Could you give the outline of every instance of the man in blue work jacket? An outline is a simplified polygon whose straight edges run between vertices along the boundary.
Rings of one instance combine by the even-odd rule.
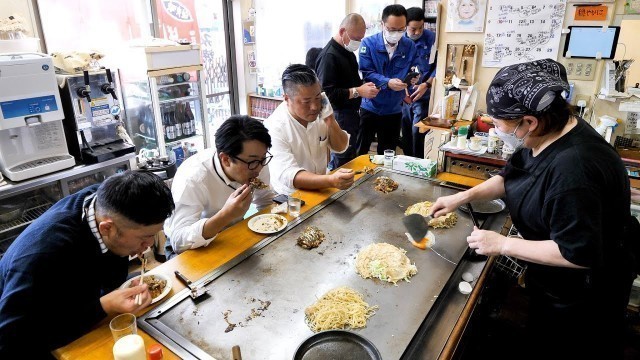
[[[413,41],[404,36],[407,23],[407,11],[402,5],[390,5],[384,8],[382,15],[383,31],[364,39],[360,49],[359,57],[360,61],[359,68],[365,82],[372,82],[381,90],[375,98],[362,100],[360,112],[360,125],[357,142],[358,155],[366,154],[377,133],[378,139],[377,153],[382,155],[385,149],[395,150],[400,133],[403,99],[407,93],[407,85],[404,81],[411,69],[417,63],[417,51]],[[410,95],[411,101],[415,101],[421,98],[427,90],[427,85],[423,83]]]
[[[424,29],[425,18],[423,9],[418,7],[407,8],[407,30],[405,36],[412,40],[416,46],[417,52],[417,65],[420,76],[418,83],[426,83],[428,91],[421,98],[411,103],[404,103],[402,107],[402,140],[401,145],[405,155],[424,158],[424,140],[426,133],[420,133],[418,128],[413,126],[427,116],[429,111],[430,93],[431,87],[435,73],[435,66],[429,63],[431,49],[435,41],[435,33],[428,29]]]

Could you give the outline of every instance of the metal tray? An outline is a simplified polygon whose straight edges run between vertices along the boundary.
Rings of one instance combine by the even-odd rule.
[[[400,359],[421,325],[438,302],[438,297],[456,269],[456,265],[445,261],[433,252],[416,249],[406,239],[402,218],[407,207],[417,202],[434,199],[457,192],[426,179],[386,169],[377,168],[375,174],[363,176],[351,189],[339,192],[290,223],[283,232],[267,238],[219,269],[213,271],[194,284],[205,284],[212,296],[198,303],[192,301],[185,289],[159,307],[139,318],[138,326],[183,358],[204,358],[229,359],[229,344],[240,344],[244,356],[253,359],[292,359],[299,344],[313,333],[305,323],[304,309],[330,289],[346,285],[361,293],[370,305],[378,305],[379,309],[364,328],[353,331],[369,339],[378,349],[384,359]],[[407,250],[407,255],[417,266],[418,272],[409,283],[403,281],[397,285],[370,279],[362,279],[355,271],[355,258],[360,249],[374,242],[387,242]],[[467,214],[458,212],[459,221],[452,229],[435,229],[439,252],[458,263],[467,250],[466,237],[474,227]],[[326,240],[316,249],[306,250],[296,246],[296,239],[307,225],[316,225],[325,232]],[[386,194],[375,191],[373,180],[382,175],[389,176],[401,185],[396,191]],[[247,316],[261,306],[260,300],[272,302],[258,316],[247,321]],[[230,310],[229,322],[243,324],[228,332],[223,313]]]

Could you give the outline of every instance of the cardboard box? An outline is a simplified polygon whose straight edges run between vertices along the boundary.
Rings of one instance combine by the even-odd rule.
[[[437,162],[427,159],[421,159],[413,157],[403,155],[399,155],[394,158],[393,162],[392,169],[403,172],[409,173],[420,176],[427,177],[435,177],[437,170]]]

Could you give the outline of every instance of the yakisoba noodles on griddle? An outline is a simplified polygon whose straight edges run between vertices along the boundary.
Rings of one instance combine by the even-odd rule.
[[[329,291],[325,294],[312,305],[305,309],[306,321],[310,329],[315,332],[337,329],[352,329],[365,327],[368,318],[375,314],[379,306],[371,306],[363,300],[363,296],[351,288],[345,287],[339,287]]]

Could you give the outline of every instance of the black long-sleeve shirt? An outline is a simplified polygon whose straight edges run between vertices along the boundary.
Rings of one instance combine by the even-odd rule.
[[[355,54],[349,51],[332,38],[321,51],[316,62],[316,72],[320,80],[323,91],[327,94],[333,108],[337,110],[346,109],[358,109],[360,106],[361,98],[349,99],[351,87],[359,87],[363,83],[359,75],[358,69],[358,65]]]

